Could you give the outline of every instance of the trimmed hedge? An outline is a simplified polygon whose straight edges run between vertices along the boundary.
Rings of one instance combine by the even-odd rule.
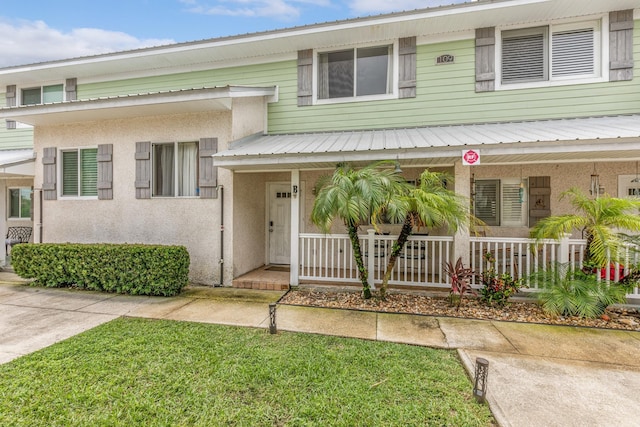
[[[24,244],[13,246],[11,256],[13,269],[20,277],[37,279],[35,284],[47,287],[67,287],[71,286],[84,289],[135,295],[153,295],[172,296],[177,294],[187,285],[190,259],[187,249],[182,246],[147,245],[137,244],[67,244]]]

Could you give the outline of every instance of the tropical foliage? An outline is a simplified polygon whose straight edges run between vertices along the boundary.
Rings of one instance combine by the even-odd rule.
[[[537,297],[546,313],[557,316],[574,316],[590,318],[596,318],[602,315],[609,305],[626,302],[627,288],[616,283],[609,283],[603,280],[598,280],[595,274],[588,274],[578,269],[573,269],[567,264],[557,264],[552,268],[539,272],[530,278],[531,283],[536,283],[540,288]]]
[[[458,258],[455,265],[448,261],[444,263],[444,271],[450,279],[450,286],[449,301],[451,305],[455,305],[458,310],[462,302],[462,299],[465,294],[477,295],[477,293],[471,286],[471,282],[474,277],[476,277],[476,273],[471,269],[466,267],[465,268],[461,258]]]
[[[509,298],[520,290],[525,285],[523,280],[514,278],[509,273],[497,274],[495,266],[496,260],[492,252],[487,252],[484,256],[485,261],[488,265],[487,269],[483,271],[481,275],[482,287],[480,290],[480,299],[485,303],[489,305],[505,306]]]
[[[342,220],[349,236],[363,289],[362,296],[366,299],[371,298],[371,290],[368,281],[368,272],[364,265],[363,255],[358,235],[359,227],[363,224],[368,224],[372,216],[383,211],[385,206],[399,194],[406,194],[408,185],[402,176],[393,167],[395,163],[386,161],[374,163],[360,169],[356,169],[345,163],[339,164],[331,176],[322,177],[316,185],[316,196],[311,215],[312,222],[325,232],[329,232],[335,219]]]
[[[623,236],[620,231],[640,232],[640,217],[638,213],[640,209],[640,200],[615,198],[606,195],[596,198],[590,198],[575,187],[561,194],[561,199],[567,197],[575,210],[574,214],[554,216],[543,219],[535,225],[531,232],[531,237],[539,240],[549,238],[559,240],[565,234],[575,231],[581,231],[587,240],[584,256],[584,262],[588,265],[594,265],[598,267],[605,267],[611,262],[622,262],[622,249],[624,242]]]
[[[392,271],[400,254],[415,226],[433,228],[448,226],[450,233],[468,225],[469,217],[469,203],[465,198],[446,188],[446,182],[452,179],[449,175],[442,173],[425,170],[420,176],[418,186],[409,188],[406,192],[390,199],[384,207],[384,211],[387,217],[397,222],[403,222],[402,228],[396,241],[392,247],[380,289],[380,297],[384,299]]]

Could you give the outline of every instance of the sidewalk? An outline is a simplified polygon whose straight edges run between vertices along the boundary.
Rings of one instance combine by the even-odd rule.
[[[501,322],[278,305],[276,315],[277,330],[335,335],[457,350],[467,370],[473,375],[475,357],[485,357],[489,362],[488,402],[500,426],[638,426],[637,397],[640,392],[640,332],[614,331]],[[255,327],[269,329],[268,303],[277,301],[284,292],[276,291],[252,291],[224,288],[190,288],[179,296],[169,298],[114,295],[75,290],[34,288],[22,285],[16,276],[0,272],[0,363],[4,363],[121,316],[167,319]]]

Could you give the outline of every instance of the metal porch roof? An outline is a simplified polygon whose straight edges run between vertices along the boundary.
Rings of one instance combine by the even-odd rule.
[[[276,100],[278,91],[276,86],[260,87],[229,85],[225,86],[207,87],[164,91],[76,100],[34,105],[21,105],[9,107],[0,107],[0,119],[13,120],[35,126],[43,125],[135,117],[221,110],[231,110],[233,98],[246,97],[265,97]]]
[[[462,150],[472,148],[480,150],[483,164],[590,161],[640,158],[640,115],[594,117],[516,122],[437,126],[413,128],[275,135],[255,135],[231,143],[228,150],[219,152],[213,156],[216,165],[236,170],[249,169],[308,169],[332,167],[338,162],[343,161],[358,163],[387,159],[399,159],[403,165],[448,166],[460,159]]]

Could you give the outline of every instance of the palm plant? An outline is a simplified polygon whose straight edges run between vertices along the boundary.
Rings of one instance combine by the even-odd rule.
[[[587,240],[584,256],[584,264],[604,267],[610,262],[621,262],[623,237],[617,230],[625,230],[633,232],[640,232],[640,217],[637,213],[640,209],[640,200],[615,198],[607,196],[591,199],[575,187],[561,194],[561,198],[568,197],[575,210],[574,214],[547,217],[538,222],[531,231],[531,237],[537,240],[549,238],[559,240],[562,236],[575,230],[581,231]]]
[[[324,232],[329,232],[335,218],[341,219],[347,229],[359,275],[363,288],[362,297],[366,299],[371,298],[371,291],[368,281],[368,272],[364,265],[363,257],[358,234],[358,230],[361,225],[369,223],[370,217],[373,213],[381,211],[395,195],[405,193],[407,184],[400,174],[393,169],[394,162],[383,161],[374,163],[360,169],[355,169],[344,163],[339,164],[331,176],[322,177],[316,185],[316,195],[310,219]]]
[[[445,181],[452,179],[447,174],[425,170],[420,176],[419,186],[411,188],[405,193],[391,199],[384,207],[387,217],[398,222],[403,221],[403,225],[399,235],[392,247],[380,289],[380,298],[385,298],[389,280],[398,258],[415,226],[434,227],[448,226],[450,232],[466,226],[470,217],[469,212],[469,205],[465,198],[446,188]]]
[[[555,316],[574,316],[590,318],[596,318],[602,315],[609,305],[626,302],[627,287],[617,284],[609,284],[604,281],[598,281],[595,275],[585,273],[579,270],[573,270],[569,264],[557,264],[550,269],[538,271],[530,279],[531,283],[536,283],[540,288],[537,297],[545,312]]]

